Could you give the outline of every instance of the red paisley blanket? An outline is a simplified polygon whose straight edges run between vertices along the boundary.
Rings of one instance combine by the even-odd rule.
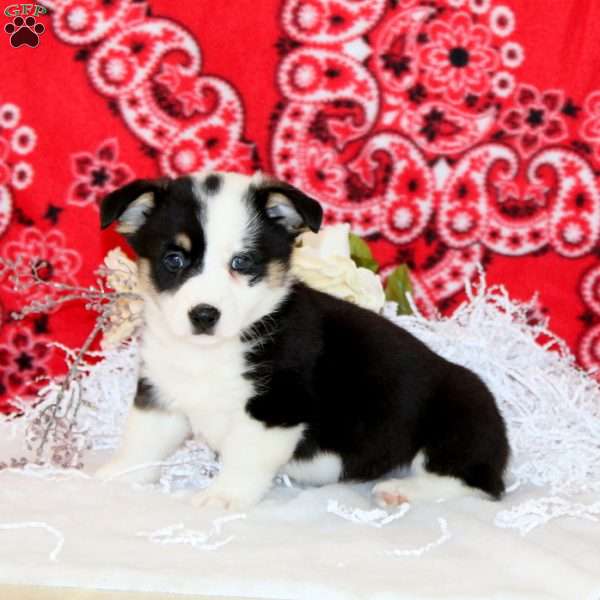
[[[401,262],[410,266],[419,303],[424,311],[451,310],[460,299],[464,279],[475,276],[477,263],[484,264],[490,282],[504,284],[513,296],[524,300],[539,292],[531,320],[549,316],[552,329],[566,339],[585,367],[600,366],[600,191],[599,187],[600,149],[600,3],[589,0],[238,0],[232,2],[135,0],[56,0],[39,5],[2,3],[0,42],[0,258],[34,258],[46,279],[71,285],[89,286],[106,251],[119,243],[115,235],[98,233],[98,201],[107,192],[135,177],[174,175],[198,169],[266,170],[322,200],[329,224],[344,220],[369,241],[385,272]],[[94,316],[77,305],[15,321],[10,313],[41,293],[35,286],[24,295],[13,294],[9,275],[1,273],[0,408],[12,397],[33,392],[35,377],[53,373],[63,361],[47,344],[52,340],[79,347],[92,326]]]

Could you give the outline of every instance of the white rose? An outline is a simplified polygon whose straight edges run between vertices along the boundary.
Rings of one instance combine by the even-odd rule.
[[[115,300],[114,311],[107,329],[103,331],[103,337],[101,343],[102,348],[114,347],[133,334],[141,323],[142,318],[143,302],[142,298],[122,297]],[[130,294],[139,294],[138,286],[137,265],[125,255],[121,248],[115,248],[107,253],[104,262],[107,272],[106,279],[107,285],[117,293]]]
[[[298,242],[303,249],[312,251],[310,253],[325,259],[331,257],[341,257],[350,258],[350,245],[349,241],[350,227],[348,224],[338,224],[322,228],[317,234],[309,231],[304,233],[298,238]]]
[[[311,287],[379,313],[385,302],[385,295],[380,278],[369,269],[358,267],[350,257],[349,233],[350,229],[347,223],[324,228],[317,234],[310,232],[302,234],[298,239],[299,246],[295,248],[292,257],[292,273]]]
[[[354,292],[354,298],[347,298],[352,302],[376,312],[380,311],[384,305],[386,300],[384,291],[381,280],[377,274],[367,268],[359,267],[354,270],[354,278],[349,286]]]

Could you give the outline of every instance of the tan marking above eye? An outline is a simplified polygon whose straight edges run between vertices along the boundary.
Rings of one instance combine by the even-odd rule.
[[[183,249],[188,252],[190,252],[192,247],[191,238],[185,233],[178,233],[175,237],[175,244]]]

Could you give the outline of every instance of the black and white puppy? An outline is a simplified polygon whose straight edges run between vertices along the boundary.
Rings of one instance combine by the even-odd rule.
[[[230,173],[208,173],[172,179],[137,180],[108,195],[101,206],[102,228],[115,222],[138,256],[139,274],[145,301],[141,354],[141,377],[121,447],[113,461],[99,471],[101,477],[116,475],[139,464],[163,460],[191,434],[202,438],[219,454],[222,470],[211,486],[194,499],[201,505],[215,504],[235,510],[254,505],[270,488],[274,475],[281,471],[304,483],[375,480],[422,457],[420,473],[416,477],[386,480],[374,487],[375,500],[381,505],[393,505],[408,500],[454,495],[470,485],[497,499],[504,491],[503,474],[509,454],[505,425],[491,393],[473,372],[442,359],[409,333],[372,312],[314,290],[294,280],[288,269],[296,235],[305,228],[318,231],[323,216],[320,205],[297,189],[259,174],[251,177]],[[129,472],[129,481],[151,481],[159,475],[156,468]]]

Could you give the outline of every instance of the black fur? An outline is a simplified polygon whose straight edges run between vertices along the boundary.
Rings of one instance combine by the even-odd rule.
[[[205,247],[204,233],[201,223],[203,206],[194,193],[192,180],[187,176],[172,180],[163,179],[155,180],[137,180],[110,194],[104,199],[101,208],[101,223],[103,228],[118,220],[130,204],[142,194],[149,192],[153,192],[153,206],[149,210],[142,225],[135,231],[123,235],[139,257],[149,260],[151,270],[150,274],[155,288],[160,291],[177,289],[190,277],[202,270]],[[174,273],[165,268],[161,260],[164,255],[173,251],[180,251],[185,255],[187,263],[184,270]],[[188,236],[192,245],[190,250],[181,248],[175,244],[175,236],[182,233]]]
[[[252,239],[248,241],[254,260],[255,266],[251,273],[250,281],[253,286],[266,276],[269,264],[276,262],[281,264],[284,269],[288,269],[293,247],[294,239],[300,231],[290,232],[276,221],[269,217],[265,209],[269,193],[275,192],[286,194],[297,208],[298,201],[294,195],[290,193],[288,189],[272,184],[267,187],[250,186],[244,201],[251,206],[251,211],[255,213],[256,222],[258,226],[252,234]],[[313,226],[320,227],[321,212],[302,217],[309,220]],[[306,204],[317,206],[320,212],[320,205],[311,199],[307,199]],[[303,207],[305,201],[300,199]],[[304,212],[306,215],[306,210],[300,208]]]
[[[138,380],[136,394],[134,400],[135,406],[140,409],[154,409],[160,406],[155,394],[154,388],[149,380],[143,377]]]
[[[122,215],[126,209],[135,199],[148,192],[158,192],[166,182],[165,180],[154,180],[140,179],[132,182],[112,192],[105,197],[102,203],[100,215],[101,215],[101,228],[105,229]]]
[[[208,195],[214,195],[218,193],[222,185],[223,180],[221,175],[214,173],[212,173],[205,178],[202,185],[204,192]]]
[[[306,424],[306,432],[295,453],[296,459],[306,459],[323,450],[339,454],[343,463],[343,480],[369,480],[381,477],[394,468],[410,463],[418,451],[425,450],[427,470],[439,474],[457,477],[497,498],[504,492],[503,474],[509,454],[505,425],[489,390],[475,374],[438,356],[409,333],[370,311],[297,284],[281,309],[245,335],[269,334],[257,349],[247,355],[249,379],[270,380],[268,391],[252,398],[247,405],[248,414],[270,427]]]
[[[241,333],[242,340],[261,339],[247,355],[246,377],[255,383],[256,395],[247,402],[247,413],[269,427],[305,426],[304,436],[295,451],[295,459],[307,459],[324,450],[341,456],[344,480],[369,480],[379,478],[398,466],[408,465],[420,449],[424,451],[429,472],[457,477],[497,498],[504,492],[503,474],[510,453],[504,423],[490,391],[475,374],[436,355],[412,335],[374,313],[296,283],[279,309]],[[114,222],[141,194],[151,191],[155,199],[138,229],[125,236],[138,255],[150,262],[153,282],[158,291],[175,289],[189,277],[201,271],[206,243],[202,226],[204,201],[218,201],[218,198],[198,198],[192,180],[186,177],[173,180],[140,180],[110,194],[100,208],[103,228]],[[245,273],[253,284],[265,277],[271,264],[287,270],[299,224],[316,232],[320,226],[323,212],[318,203],[295,188],[281,182],[269,181],[259,185],[250,185],[244,201],[250,205],[257,231],[249,232],[247,253],[252,253],[251,267]],[[184,271],[169,274],[160,261],[171,250],[178,233],[184,233],[192,240]],[[285,225],[280,215],[268,211],[269,196],[274,193],[284,194],[301,217],[290,227]],[[135,404],[149,409],[154,403],[150,382],[141,380]],[[205,194],[217,194],[222,185],[221,175],[208,176],[201,186]]]
[[[281,194],[290,200],[291,203],[302,219],[303,226],[314,232],[319,230],[322,222],[323,214],[322,208],[319,203],[296,188],[284,182],[274,181],[266,182],[258,187],[251,185],[248,193],[251,200],[262,214],[266,211],[267,203],[270,195],[276,193]],[[301,230],[296,230],[291,233],[297,235]]]
[[[105,228],[121,217],[131,203],[145,193],[153,192],[153,207],[149,208],[142,225],[135,231],[123,235],[139,257],[149,260],[151,267],[151,278],[157,291],[175,290],[191,277],[202,271],[206,243],[202,226],[203,212],[203,201],[196,195],[192,179],[184,176],[176,179],[136,180],[106,196],[101,206],[101,228]],[[318,203],[290,185],[273,180],[261,185],[251,185],[244,199],[250,206],[260,224],[258,235],[252,234],[245,252],[253,257],[253,268],[246,273],[252,284],[256,284],[266,276],[270,262],[279,262],[287,269],[293,246],[293,241],[300,230],[291,232],[267,214],[266,206],[270,193],[280,193],[287,197],[303,219],[305,225],[315,231],[319,229],[322,217],[322,209]],[[175,273],[169,271],[161,264],[161,257],[173,250],[181,251],[186,257],[187,263],[185,269]],[[222,186],[222,175],[214,173],[207,176],[200,187],[209,195],[216,195]],[[185,233],[192,242],[192,249],[187,252],[173,244],[178,233]]]

